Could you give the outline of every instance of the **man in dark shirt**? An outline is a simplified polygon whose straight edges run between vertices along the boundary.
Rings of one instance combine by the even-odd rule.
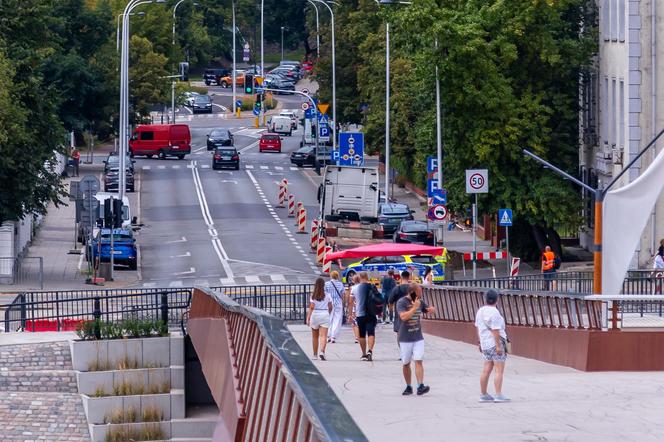
[[[410,292],[410,273],[405,270],[401,272],[401,284],[395,287],[390,294],[389,298],[387,303],[392,311],[395,312],[395,305],[398,300]],[[395,332],[399,331],[400,322],[398,314],[394,314],[394,326],[393,328]]]
[[[394,278],[394,269],[389,269],[386,276],[382,278],[381,285],[381,289],[385,307],[383,310],[383,314],[382,321],[384,324],[392,322],[394,314],[394,310],[391,308],[389,308],[389,297],[393,289],[397,286],[396,281]]]
[[[417,391],[417,395],[423,395],[431,389],[423,383],[424,370],[423,367],[424,345],[424,339],[421,327],[421,314],[433,311],[434,307],[429,306],[422,300],[422,287],[418,284],[409,284],[409,294],[403,297],[397,301],[396,308],[397,315],[400,317],[400,326],[398,332],[398,340],[400,347],[403,374],[406,384],[406,388],[402,394],[409,395],[413,393],[413,389],[411,385],[412,376],[411,369],[411,361],[415,360],[415,373],[418,384]]]

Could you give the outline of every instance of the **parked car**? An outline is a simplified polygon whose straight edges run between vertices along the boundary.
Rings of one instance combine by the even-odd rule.
[[[292,111],[282,110],[279,114],[280,117],[286,117],[291,119],[291,126],[293,130],[296,130],[298,125],[299,119],[296,114]]]
[[[113,256],[114,264],[124,265],[128,266],[131,270],[137,270],[137,247],[131,229],[117,228],[113,230]],[[111,258],[111,228],[104,228],[99,230],[97,235],[86,249],[86,258],[94,260],[99,256],[101,262],[110,262]]]
[[[212,102],[211,98],[207,95],[199,95],[193,98],[192,111],[194,114],[199,113],[213,113],[212,106]]]
[[[301,77],[300,73],[297,70],[290,66],[284,66],[282,67],[278,67],[269,72],[272,74],[283,74],[290,78],[295,79],[293,80],[298,81]]]
[[[104,169],[104,173],[106,173],[112,169],[116,169],[119,167],[120,157],[117,153],[111,152],[108,156],[106,160],[103,161],[105,165]],[[134,170],[134,166],[135,160],[132,160],[128,154],[125,160],[125,166],[130,169],[133,174]]]
[[[370,277],[378,277],[383,276],[389,269],[393,269],[398,275],[401,271],[408,270],[416,281],[422,277],[427,267],[431,268],[433,272],[433,283],[442,283],[445,279],[445,274],[446,252],[441,256],[435,257],[431,255],[408,255],[377,257],[370,257],[348,265],[342,272],[342,282],[346,283],[352,279],[354,275],[360,272],[365,271],[369,273]]]
[[[218,169],[222,167],[232,167],[236,170],[240,170],[240,158],[239,153],[236,148],[231,146],[232,147],[221,147],[215,148],[213,154],[212,169]]]
[[[119,167],[114,167],[105,172],[103,182],[104,180],[104,192],[117,192],[119,189]],[[133,168],[126,167],[125,182],[126,183],[125,190],[128,192],[135,192],[135,181]]]
[[[204,71],[203,79],[206,85],[209,86],[213,83],[220,84],[221,79],[229,75],[230,71],[227,69],[221,69],[209,68]]]
[[[132,156],[139,155],[144,155],[150,158],[156,155],[162,160],[169,156],[175,156],[180,159],[191,153],[191,134],[188,125],[182,124],[173,124],[171,125],[141,125],[136,128],[129,142],[130,152]]]
[[[296,151],[291,153],[290,159],[291,163],[297,165],[298,167],[302,167],[306,165],[315,166],[315,146],[305,145]]]
[[[282,143],[279,134],[273,133],[264,133],[259,140],[259,152],[268,151],[275,151],[281,154]]]
[[[434,235],[433,230],[429,227],[428,223],[424,221],[409,220],[407,221],[402,221],[394,234],[393,239],[394,243],[408,243],[430,245],[434,245]]]
[[[188,107],[192,107],[194,102],[194,98],[200,95],[196,92],[195,92],[187,91],[189,92],[184,92],[183,97],[184,95],[184,105]]]
[[[393,234],[397,229],[402,221],[407,220],[413,220],[413,212],[407,205],[398,203],[386,203],[379,206],[378,219],[379,224],[383,227],[384,234]]]
[[[214,129],[207,136],[207,151],[213,150],[218,147],[225,146],[234,146],[234,138],[231,132],[227,129]]]

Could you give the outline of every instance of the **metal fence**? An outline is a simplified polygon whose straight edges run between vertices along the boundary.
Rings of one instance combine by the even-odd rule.
[[[37,289],[43,289],[43,257],[25,257],[21,258],[5,257],[0,257],[0,284],[6,284],[19,285],[27,288],[31,287]]]
[[[309,300],[313,291],[313,284],[293,284],[291,285],[273,285],[251,286],[227,286],[211,287],[210,289],[219,291],[240,304],[257,308],[286,321],[293,322],[304,322],[306,319],[306,312]]]

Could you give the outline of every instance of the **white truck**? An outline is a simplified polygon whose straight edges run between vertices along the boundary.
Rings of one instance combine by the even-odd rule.
[[[371,223],[376,222],[379,202],[379,178],[378,169],[374,167],[362,167],[327,165],[324,172],[324,180],[320,187],[318,196],[320,204],[321,216],[327,221],[338,221],[344,219]]]

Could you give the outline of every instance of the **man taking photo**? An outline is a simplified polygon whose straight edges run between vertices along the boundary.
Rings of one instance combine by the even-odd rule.
[[[396,311],[400,321],[398,336],[404,379],[406,383],[406,388],[402,394],[405,395],[410,395],[414,392],[411,383],[412,379],[411,362],[415,360],[415,373],[418,384],[417,391],[417,395],[422,395],[430,391],[430,387],[425,385],[423,381],[424,373],[423,365],[424,347],[424,340],[421,328],[421,314],[432,312],[435,307],[429,306],[422,300],[422,287],[418,284],[409,284],[409,294],[398,300],[396,304]]]

